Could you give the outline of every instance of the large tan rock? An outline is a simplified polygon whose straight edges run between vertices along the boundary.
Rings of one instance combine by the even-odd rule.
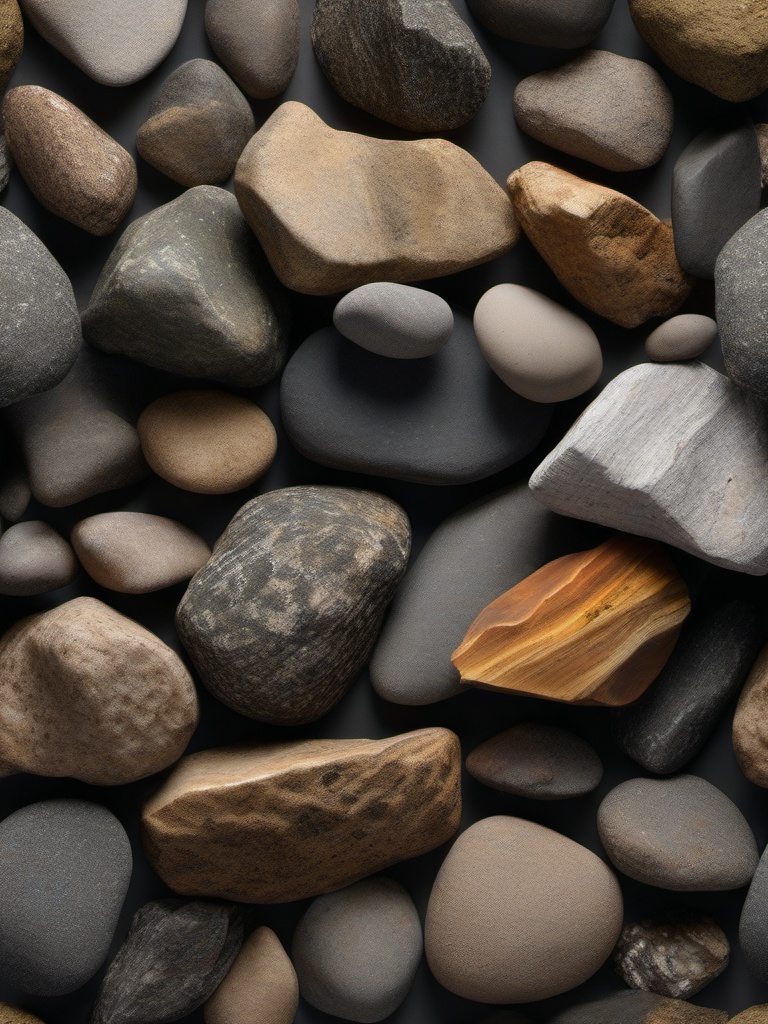
[[[205,1024],[293,1024],[299,1001],[299,984],[292,962],[274,932],[269,927],[259,927],[249,936],[225,978],[204,1006]]]
[[[758,786],[768,787],[768,647],[764,647],[752,669],[741,692],[733,722],[733,746],[735,755],[741,769],[748,779]]]

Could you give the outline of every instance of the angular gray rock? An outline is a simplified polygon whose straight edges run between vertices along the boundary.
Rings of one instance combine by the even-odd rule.
[[[250,0],[208,0],[205,11],[205,27],[213,50],[238,84],[247,94],[257,99],[271,98],[283,92],[291,81],[298,62],[300,30],[300,16],[298,0],[259,0],[258,4]]]
[[[715,320],[710,317],[699,314],[679,314],[667,320],[651,332],[645,342],[645,348],[648,358],[656,362],[678,362],[697,358],[713,344],[718,335],[718,326]]]
[[[599,34],[607,21],[613,7],[614,0],[535,0],[467,0],[469,9],[479,22],[491,31],[507,39],[533,45],[567,49],[579,48],[588,44]]]
[[[739,927],[739,942],[742,954],[751,973],[764,984],[768,984],[768,848],[763,853],[749,888],[742,910]]]
[[[71,545],[44,521],[26,521],[12,526],[0,536],[0,594],[19,597],[42,594],[70,584],[78,574],[79,566]]]
[[[401,359],[416,359],[435,355],[451,337],[454,325],[453,313],[447,302],[433,292],[399,283],[380,282],[360,286],[347,293],[336,305],[333,316],[334,327],[344,336],[374,354]]]
[[[730,1018],[727,1012],[703,1007],[646,992],[636,991],[622,991],[595,1001],[576,1006],[557,1014],[549,1019],[548,1024],[723,1024]]]
[[[726,934],[711,918],[685,913],[671,913],[659,919],[643,921],[628,925],[623,929],[614,956],[614,968],[630,988],[646,991],[673,998],[689,999],[721,974],[729,964],[730,947]]]

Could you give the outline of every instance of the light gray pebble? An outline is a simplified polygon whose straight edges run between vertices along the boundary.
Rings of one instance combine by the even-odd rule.
[[[699,314],[680,314],[666,321],[654,330],[646,339],[645,346],[646,353],[650,359],[656,362],[675,362],[695,359],[704,353],[717,338],[718,330],[716,321],[710,317]]]
[[[348,293],[336,305],[333,316],[334,325],[340,333],[366,350],[387,357],[406,359],[422,358],[434,354],[446,343],[452,332],[454,324],[453,312],[447,302],[437,295],[424,289],[397,283],[379,282],[361,286]]]

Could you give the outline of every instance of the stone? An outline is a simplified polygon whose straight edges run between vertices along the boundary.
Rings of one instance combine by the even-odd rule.
[[[653,992],[663,996],[686,999],[694,995],[722,973],[728,967],[730,947],[726,934],[711,918],[677,912],[657,920],[647,920],[628,925],[623,929],[614,956],[614,968],[630,988]]]
[[[63,269],[36,235],[10,211],[0,206],[0,406],[7,406],[54,387],[64,378],[74,363],[82,344],[80,319],[72,286]]]
[[[768,124],[762,123],[754,125],[757,134],[759,151],[761,162],[761,185],[764,189],[768,183]]]
[[[459,484],[483,479],[522,460],[539,444],[549,424],[552,409],[532,403],[509,390],[490,369],[481,352],[469,317],[457,312],[452,336],[437,354],[417,362],[383,358],[350,343],[333,328],[322,329],[309,337],[292,356],[282,376],[280,398],[283,424],[293,445],[307,458],[333,468],[420,483],[440,485]]]
[[[91,1024],[157,1024],[182,1019],[203,1004],[227,974],[240,949],[243,940],[244,918],[242,910],[234,906],[198,901],[164,899],[147,903],[136,912],[125,940],[103,979],[90,1019]]]
[[[17,0],[0,0],[0,93],[4,92],[21,56],[24,39],[24,28],[22,16]]]
[[[263,0],[256,4],[249,0],[208,0],[205,10],[205,26],[211,46],[218,57],[244,92],[257,99],[273,98],[283,92],[291,81],[298,63],[300,34],[300,13],[298,0]]]
[[[404,1000],[413,983],[422,955],[423,943],[420,919],[410,895],[399,883],[386,877],[376,877],[315,899],[301,918],[293,936],[292,951],[302,998],[320,1011],[343,1019],[371,1024],[388,1018]]]
[[[315,55],[328,80],[343,99],[368,113],[397,126],[415,132],[441,132],[458,128],[473,118],[486,98],[491,82],[491,66],[470,29],[448,0],[345,0],[317,0],[311,26],[311,37]]]
[[[768,787],[768,725],[766,721],[766,709],[768,705],[768,647],[764,647],[750,671],[740,695],[733,722],[733,749],[741,770],[750,781],[761,787]],[[765,640],[765,624],[761,615],[759,638]],[[746,672],[749,664],[744,664],[741,678]],[[755,638],[750,653],[755,654]]]
[[[487,262],[511,250],[519,238],[519,229],[512,206],[500,187],[468,152],[441,138],[406,141],[382,140],[330,128],[307,106],[293,101],[282,104],[246,146],[235,171],[235,193],[245,216],[264,249],[279,279],[290,289],[309,295],[330,295],[376,281],[406,282],[448,275]]]
[[[482,783],[494,789],[517,796],[541,800],[557,800],[582,796],[592,792],[599,785],[603,775],[603,767],[599,756],[589,743],[570,732],[550,725],[529,723],[520,723],[488,739],[473,750],[466,759],[466,768],[470,775]]]
[[[7,187],[13,162],[7,140],[4,132],[0,130],[0,193]]]
[[[118,819],[102,806],[81,800],[57,799],[30,804],[9,815],[0,824],[0,859],[3,865],[3,884],[0,893],[0,955],[5,983],[30,994],[48,997],[64,995],[78,989],[97,972],[106,959],[131,877],[132,857],[130,841]]]
[[[399,359],[421,359],[436,354],[450,338],[454,327],[454,317],[451,308],[446,301],[434,293],[423,289],[391,282],[378,282],[361,286],[346,294],[336,305],[333,315],[333,323],[338,332],[364,349],[378,355]]]
[[[184,525],[168,518],[139,512],[104,512],[82,520],[73,527],[71,538],[76,553],[88,575],[101,586],[121,593],[136,594],[150,593],[189,579],[206,563],[211,554],[208,544],[196,533]],[[0,556],[3,541],[0,537]]]
[[[187,8],[187,0],[135,0],[128,4],[121,0],[80,0],[76,5],[67,0],[20,0],[23,12],[40,35],[94,81],[107,86],[128,86],[144,78],[167,56],[179,35]]]
[[[679,314],[666,321],[649,334],[644,345],[647,357],[656,362],[672,362],[685,361],[698,358],[714,343],[718,336],[718,327],[716,321],[708,316],[697,314]]]
[[[47,593],[72,583],[78,574],[79,566],[71,547],[50,525],[40,521],[28,521],[13,525],[0,536],[0,594],[21,597]]]
[[[524,286],[513,284],[499,284],[484,293],[475,308],[474,327],[479,346],[491,368],[510,389],[532,401],[548,403],[568,400],[588,391],[600,378],[603,367],[602,351],[595,333],[584,320],[544,295]]]
[[[136,138],[137,151],[150,165],[175,181],[187,187],[223,182],[232,174],[241,152],[257,128],[250,105],[238,87],[220,66],[211,61],[197,58],[186,62],[174,70],[157,92],[150,107],[147,119],[139,127]]]
[[[299,997],[299,985],[293,965],[276,935],[271,929],[263,926],[258,928],[247,938],[227,975],[205,1004],[204,1009],[205,1024],[293,1024],[298,1007]]]
[[[489,30],[506,39],[533,45],[569,49],[581,48],[597,37],[605,25],[613,7],[614,0],[579,0],[575,3],[565,4],[548,0],[468,0],[469,9],[476,19]]]
[[[731,1018],[732,1024],[768,1024],[768,1003],[749,1008]]]
[[[10,467],[8,473],[0,483],[0,516],[15,524],[25,513],[32,498],[28,477],[25,470],[14,462]]]
[[[496,816],[474,822],[454,843],[437,875],[428,904],[425,927],[425,946],[428,963],[438,982],[459,997],[485,1003],[501,1004],[536,1001],[566,992],[588,980],[608,958],[619,935],[624,911],[618,880],[604,862],[586,848],[545,827],[516,817]]]
[[[492,1014],[488,1017],[484,1018],[481,1024],[531,1024],[530,1019],[522,1016],[514,1011],[504,1010],[497,1013]]]
[[[516,86],[513,102],[515,119],[522,130],[544,144],[612,171],[623,172],[644,169],[657,164],[667,150],[671,139],[673,123],[673,98],[662,78],[649,64],[603,50],[588,50],[563,65],[528,76]]]
[[[764,985],[768,982],[768,853],[764,850],[758,866],[750,885],[742,910],[739,926],[739,944],[743,958],[750,972]]]
[[[689,774],[663,780],[640,778],[623,782],[610,791],[599,806],[597,822],[600,839],[611,861],[618,870],[639,882],[674,891],[719,891],[736,889],[748,884],[756,869],[758,860],[756,843],[749,825],[737,807],[727,796],[704,779]]]
[[[94,598],[78,597],[49,610],[23,619],[0,637],[0,773],[27,772],[46,776],[75,778],[93,785],[123,785],[166,769],[181,756],[198,722],[198,704],[194,683],[180,658],[153,633]]]
[[[660,673],[675,646],[682,624],[690,610],[689,590],[663,547],[631,536],[617,535],[590,551],[567,555],[547,564],[496,599],[480,612],[451,658],[463,682],[488,689],[573,703],[614,707],[629,704],[638,698]]]
[[[245,716],[278,725],[297,725],[312,722],[326,714],[348,690],[367,661],[386,608],[406,567],[410,548],[410,524],[403,510],[391,500],[371,492],[320,486],[300,486],[273,491],[253,499],[239,510],[217,543],[211,560],[194,576],[177,610],[177,631],[204,684],[218,699]]]
[[[3,103],[2,114],[6,138],[16,166],[33,194],[47,210],[93,235],[104,236],[115,230],[128,213],[135,199],[138,181],[135,162],[129,153],[78,108],[54,92],[37,85],[24,85],[10,90]]]
[[[133,222],[124,232],[103,269],[82,319],[87,340],[102,350],[123,355],[150,366],[186,376],[203,377],[242,387],[257,387],[277,375],[287,357],[288,306],[231,193],[214,186],[198,186]]]
[[[277,435],[270,419],[257,405],[239,395],[221,391],[190,390],[172,393],[156,400],[146,407],[139,418],[137,428],[146,460],[155,473],[178,488],[196,493],[211,494],[230,493],[252,485],[266,473],[275,458],[277,447]]]
[[[5,1003],[0,1003],[0,1024],[44,1024],[39,1018],[17,1007],[11,1006]]]
[[[768,425],[764,408],[715,370],[700,363],[660,365],[647,363],[630,368],[612,380],[534,472],[529,483],[535,496],[554,511],[668,543],[713,564],[755,575],[768,573],[768,533],[762,529],[768,503]]]
[[[291,902],[338,889],[399,862],[433,850],[453,836],[459,827],[461,812],[461,758],[458,737],[447,729],[429,728],[381,740],[351,739],[293,740],[202,751],[183,758],[160,789],[145,805],[142,816],[143,845],[150,864],[168,886],[184,895],[208,895],[250,903]]]
[[[507,182],[516,214],[525,233],[563,286],[588,309],[626,328],[638,327],[650,318],[672,316],[691,291],[692,281],[681,269],[676,260],[672,228],[634,200],[620,192],[589,182],[547,163],[530,162],[512,173]]]
[[[725,1024],[730,1015],[724,1011],[697,1006],[680,1000],[674,1000],[651,993],[636,991],[623,991],[610,996],[566,1010],[549,1019],[548,1024]]]

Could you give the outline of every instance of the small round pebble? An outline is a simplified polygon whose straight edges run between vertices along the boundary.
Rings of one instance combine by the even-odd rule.
[[[43,594],[68,585],[77,577],[79,566],[71,545],[44,521],[26,521],[12,526],[0,536],[0,594],[17,597]]]
[[[299,1001],[299,986],[294,968],[280,941],[270,928],[260,927],[255,930],[246,941],[224,980],[205,1004],[204,1011],[205,1024],[293,1024]]]
[[[705,352],[717,338],[718,328],[715,320],[707,316],[699,314],[680,314],[664,322],[649,335],[645,343],[645,349],[649,359],[658,362],[674,362],[695,359]]]
[[[334,326],[342,335],[369,351],[387,357],[405,359],[423,358],[434,354],[442,348],[453,331],[454,319],[450,306],[440,296],[423,289],[391,282],[379,282],[360,286],[343,297],[336,306],[333,315]]]

